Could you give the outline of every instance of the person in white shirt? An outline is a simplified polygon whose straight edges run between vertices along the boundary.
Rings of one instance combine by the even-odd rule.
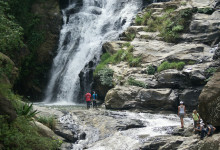
[[[180,118],[181,124],[181,128],[184,128],[184,124],[183,119],[186,113],[185,108],[185,104],[184,106],[183,101],[180,101],[180,106],[178,106],[178,115]]]

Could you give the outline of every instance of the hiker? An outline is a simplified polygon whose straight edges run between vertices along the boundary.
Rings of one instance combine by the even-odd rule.
[[[93,91],[93,96],[92,94],[93,102],[93,108],[97,108],[97,100],[96,102],[97,98],[97,93],[96,95],[95,91]]]
[[[212,136],[214,132],[216,129],[216,128],[209,123],[207,123],[206,126],[207,126],[206,131],[207,132],[207,136]]]
[[[200,135],[200,139],[202,140],[206,135],[207,133],[205,127],[201,124],[200,123],[198,120],[197,124],[197,128],[196,126],[195,131],[198,131]]]
[[[88,110],[90,108],[91,98],[90,100],[91,96],[91,95],[88,91],[85,95],[86,99],[87,107]]]
[[[180,106],[178,106],[178,116],[180,117],[181,123],[181,128],[184,128],[183,124],[184,125],[183,119],[185,115],[185,106],[183,105],[183,101],[180,101]]]
[[[199,122],[200,120],[200,116],[197,112],[196,110],[193,110],[192,116],[194,121],[194,128],[196,128],[198,120]]]

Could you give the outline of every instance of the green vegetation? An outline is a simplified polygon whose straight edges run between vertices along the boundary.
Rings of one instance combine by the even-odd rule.
[[[15,108],[18,116],[17,117],[14,121],[9,123],[7,120],[8,116],[2,115],[0,115],[0,142],[1,148],[6,149],[11,149],[22,150],[27,149],[38,150],[42,149],[43,150],[54,150],[58,149],[61,145],[62,143],[63,142],[57,139],[52,139],[40,134],[37,127],[32,123],[31,122],[35,116],[37,112],[37,111],[32,109],[32,104],[22,103],[21,102],[22,97],[14,94],[11,90],[11,87],[7,84],[0,84],[0,95],[10,100]]]
[[[54,116],[48,117],[41,116],[37,118],[37,121],[40,122],[48,127],[52,130],[55,130],[56,121]]]
[[[209,82],[207,81],[211,80],[212,77],[217,70],[217,68],[215,67],[211,67],[205,70],[205,72],[207,77],[209,77],[204,81]]]
[[[205,8],[198,8],[198,13],[202,13],[211,15],[215,10],[214,8],[207,7]]]
[[[0,52],[1,52],[8,55],[9,56],[14,58],[14,51],[19,51],[20,48],[24,45],[23,40],[23,29],[20,25],[16,23],[15,18],[13,15],[11,15],[8,13],[9,7],[8,3],[3,1],[4,0],[0,0],[0,38]]]
[[[133,79],[135,78],[130,77],[127,82],[128,82],[129,85],[137,86],[140,87],[147,88],[147,85],[143,82]]]
[[[124,61],[128,62],[129,66],[131,67],[135,67],[140,66],[142,59],[142,57],[141,56],[137,57],[134,57],[132,53],[133,51],[133,46],[130,45],[130,43],[127,43],[123,44],[123,47],[126,47],[126,50],[122,49],[118,50],[115,54],[111,55],[110,53],[105,53],[101,56],[101,60],[99,64],[97,66],[94,72],[94,76],[97,76],[98,72],[103,69],[108,65],[106,64],[116,64],[122,61]]]
[[[188,30],[189,25],[194,9],[185,9],[178,12],[173,11],[177,8],[167,8],[163,11],[165,11],[164,15],[160,17],[152,16],[152,11],[150,10],[146,12],[143,16],[143,17],[138,16],[136,19],[136,24],[139,25],[145,25],[147,26],[146,31],[149,32],[154,32],[158,31],[160,32],[160,36],[162,37],[164,41],[169,42],[177,42],[179,38],[181,33]]]
[[[207,74],[212,76],[217,70],[217,68],[215,67],[211,67],[209,68],[205,71]]]
[[[134,33],[125,33],[125,35],[129,41],[131,41],[135,38],[136,34]]]
[[[154,65],[150,65],[148,66],[146,71],[148,75],[154,75],[156,71],[155,67],[152,66]]]
[[[98,76],[100,77],[101,84],[104,85],[108,85],[106,86],[112,87],[113,85],[113,70],[107,67],[106,67],[102,69],[98,72]]]
[[[160,72],[164,70],[170,69],[174,69],[181,70],[184,68],[185,64],[184,62],[174,62],[170,63],[167,61],[163,62],[158,68],[158,72]]]
[[[33,110],[33,104],[23,103],[25,104],[20,105],[22,106],[17,107],[16,111],[17,113],[17,115],[22,116],[23,116],[28,120],[33,120],[33,116],[34,118],[37,113],[38,113],[37,110]]]
[[[31,12],[32,6],[37,0],[9,0],[11,1],[0,0],[0,52],[8,56],[15,64],[18,69],[19,77],[16,81],[16,85],[20,91],[24,91],[23,89],[28,88],[24,85],[30,80],[35,87],[39,86],[43,79],[42,77],[49,68],[50,66],[48,61],[48,64],[39,62],[37,50],[41,44],[45,41],[45,33],[44,29],[40,28],[42,23],[40,16],[36,15]],[[6,76],[9,77],[13,75],[9,73],[11,71],[10,66],[4,66],[0,69],[0,73],[2,72],[8,71],[8,73],[6,72]]]
[[[143,18],[137,15],[135,19],[135,24],[138,25],[142,25],[143,19]]]
[[[61,144],[59,140],[56,140],[44,137],[37,132],[38,131],[37,127],[33,126],[24,116],[17,117],[17,119],[13,122],[10,124],[8,124],[6,119],[2,116],[0,116],[0,142],[2,145],[4,150],[5,149],[11,149],[22,150],[26,149],[37,150],[56,150],[60,145]]]

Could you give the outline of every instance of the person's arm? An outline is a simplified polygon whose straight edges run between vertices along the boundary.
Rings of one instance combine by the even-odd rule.
[[[210,135],[211,130],[210,126],[207,126],[208,130],[207,136],[208,135]]]
[[[213,133],[216,129],[213,125]]]
[[[186,115],[185,106],[184,104],[184,117]]]
[[[200,131],[201,130],[196,127],[195,129],[196,131]]]
[[[180,106],[178,106],[178,115],[179,117]]]

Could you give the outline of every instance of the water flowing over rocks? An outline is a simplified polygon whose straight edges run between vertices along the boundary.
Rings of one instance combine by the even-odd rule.
[[[93,109],[87,110],[83,107],[79,109],[73,108],[76,106],[69,107],[65,106],[61,107],[43,107],[35,106],[41,113],[37,115],[55,115],[56,117],[61,116],[58,120],[58,128],[68,131],[69,138],[72,137],[75,141],[69,141],[68,137],[62,136],[64,138],[64,142],[61,147],[62,150],[80,150],[84,149],[93,150],[155,150],[181,149],[179,150],[191,149],[195,150],[204,148],[208,150],[219,149],[220,147],[218,140],[220,139],[219,134],[215,134],[211,137],[207,137],[201,141],[199,135],[195,135],[193,132],[192,119],[188,118],[184,118],[185,125],[184,129],[179,128],[180,124],[179,117],[174,114],[156,114],[122,111],[113,111],[97,108],[99,109]],[[209,143],[210,147],[207,147]]]
[[[114,71],[113,80],[115,87],[108,91],[105,98],[105,104],[107,109],[133,109],[137,107],[142,109],[165,110],[170,110],[177,111],[177,106],[181,100],[184,102],[188,111],[190,112],[198,107],[198,98],[203,88],[212,74],[210,70],[217,68],[219,65],[219,40],[220,12],[218,8],[218,1],[198,1],[198,0],[182,1],[174,0],[169,2],[160,2],[151,4],[138,13],[139,16],[143,16],[146,11],[153,10],[152,17],[164,15],[165,9],[173,8],[177,14],[184,9],[192,9],[192,17],[188,18],[189,23],[188,28],[181,34],[179,39],[175,43],[165,42],[158,31],[154,32],[147,32],[146,30],[149,26],[136,25],[134,20],[132,25],[125,32],[120,35],[120,41],[106,42],[103,46],[103,52],[108,52],[112,54],[116,53],[119,49],[124,49],[123,45],[129,42],[133,47],[132,56],[142,56],[142,61],[139,67],[129,67],[128,62],[122,62],[118,64],[113,64],[107,65]],[[156,70],[164,61],[173,62],[184,62],[185,64],[184,69],[170,69],[161,71],[151,75],[147,74],[146,70],[149,66],[153,66]],[[131,77],[145,85],[147,89],[140,87],[129,86],[127,81]],[[130,33],[135,34],[135,38],[131,41],[128,40],[126,35]],[[210,10],[207,12],[199,12],[208,9]],[[100,94],[103,90],[97,90]]]

